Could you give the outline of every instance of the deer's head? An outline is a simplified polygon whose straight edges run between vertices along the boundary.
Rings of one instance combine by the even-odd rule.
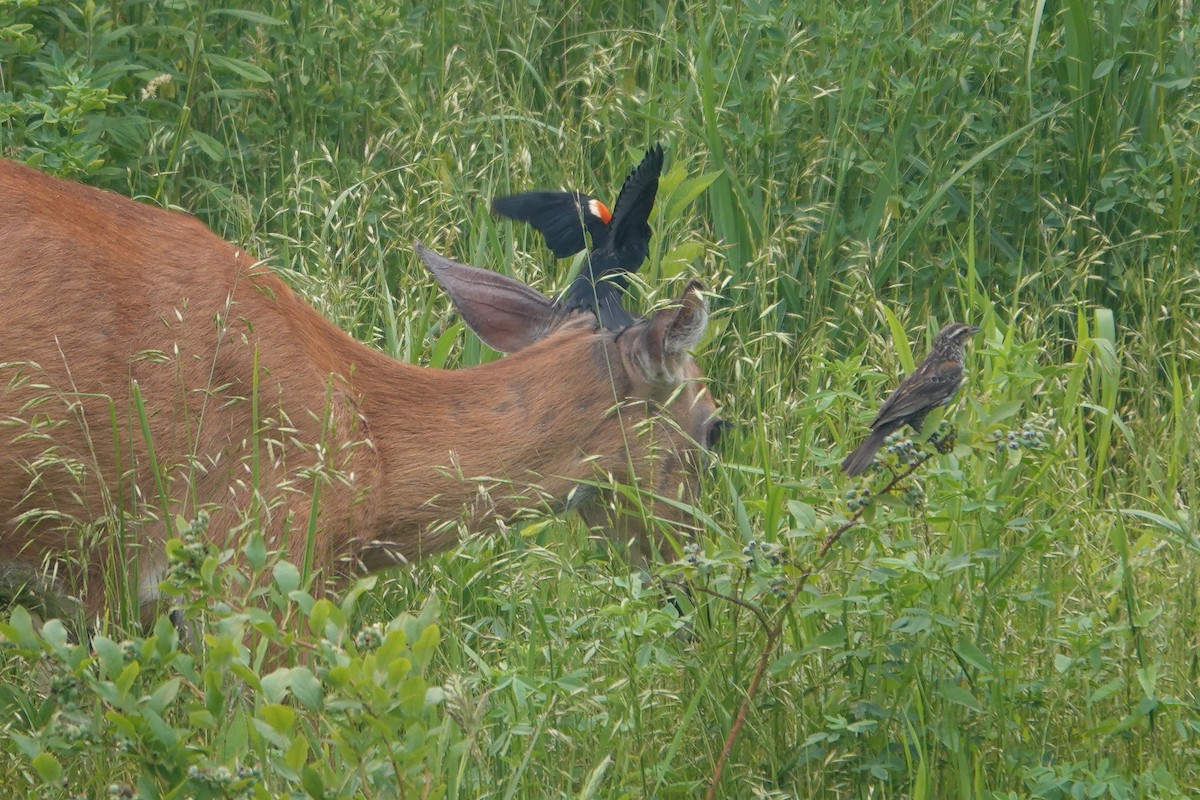
[[[707,326],[707,306],[699,282],[691,281],[673,303],[617,332],[598,327],[595,316],[586,310],[566,313],[543,294],[505,275],[453,262],[417,244],[418,254],[448,294],[462,318],[487,345],[523,361],[525,374],[538,374],[550,402],[564,406],[560,424],[571,428],[567,446],[575,448],[575,468],[563,467],[574,484],[561,504],[578,509],[589,523],[607,529],[612,535],[646,544],[664,540],[647,534],[657,521],[690,527],[695,524],[694,509],[701,471],[724,426],[691,351],[700,341]]]

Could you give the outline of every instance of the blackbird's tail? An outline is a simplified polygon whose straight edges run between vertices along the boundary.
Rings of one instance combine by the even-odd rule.
[[[622,305],[623,294],[622,289],[614,280],[603,280],[593,283],[584,270],[580,275],[571,285],[561,303],[563,310],[568,313],[577,310],[586,310],[595,313],[601,327],[611,330],[619,331],[633,324],[634,320]]]

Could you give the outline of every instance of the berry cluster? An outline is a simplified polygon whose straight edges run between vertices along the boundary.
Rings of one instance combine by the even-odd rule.
[[[123,662],[127,664],[140,658],[141,654],[141,649],[138,643],[129,639],[125,639],[118,644],[123,658]]]
[[[750,540],[741,553],[746,557],[747,567],[754,562],[756,551],[771,567],[778,567],[786,561],[786,556],[782,547],[778,544],[762,541]]]
[[[910,507],[915,508],[919,508],[924,506],[926,500],[926,496],[923,488],[915,483],[909,483],[902,498],[903,502]]]
[[[1032,422],[1026,422],[1020,430],[997,431],[990,433],[988,439],[994,443],[994,447],[998,452],[1009,451],[1015,451],[1023,449],[1033,450],[1040,449],[1045,446],[1045,434]]]
[[[256,781],[262,776],[261,768],[257,766],[240,765],[235,772],[225,765],[218,765],[214,767],[193,765],[188,768],[188,779],[205,784],[211,788],[225,790],[225,796],[230,796],[227,791],[241,787],[245,791],[247,783]]]
[[[362,628],[355,636],[354,640],[356,648],[361,652],[373,650],[379,647],[383,641],[383,633],[382,626],[377,623]]]
[[[957,439],[957,430],[948,420],[942,420],[933,434],[929,437],[929,441],[939,453],[945,455],[952,451]]]
[[[56,715],[48,726],[46,732],[49,739],[53,740],[58,749],[90,745],[96,741],[92,726],[81,719],[61,713]]]
[[[207,530],[209,521],[208,514],[201,512],[191,524],[179,534],[179,543],[168,543],[167,552],[170,565],[166,574],[166,581],[172,586],[181,590],[197,586],[201,583],[201,568],[206,559],[217,554],[216,548],[205,539],[203,535]]]
[[[60,705],[74,707],[82,698],[84,694],[84,687],[82,681],[72,673],[55,673],[50,682],[50,693]]]
[[[913,466],[919,463],[921,459],[921,454],[916,444],[911,437],[896,433],[891,435],[885,439],[884,451],[896,457],[898,463],[905,466]]]
[[[860,484],[857,488],[849,489],[845,492],[845,498],[847,502],[847,509],[853,513],[869,505],[871,501],[871,491],[866,485]]]

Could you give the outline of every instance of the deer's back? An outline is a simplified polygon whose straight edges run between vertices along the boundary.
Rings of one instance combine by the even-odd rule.
[[[285,483],[311,460],[310,454],[287,444],[320,442],[324,429],[353,425],[353,405],[338,377],[345,352],[357,346],[245,252],[219,238],[194,218],[52,177],[10,162],[0,163],[0,371],[0,560],[11,560],[19,526],[29,530],[34,544],[22,543],[26,558],[37,553],[37,540],[73,521],[90,521],[130,502],[116,496],[136,483],[147,505],[156,501],[149,454],[151,442],[181,514],[207,503],[233,508],[259,483]],[[252,442],[258,443],[259,474],[250,475]],[[58,516],[47,522],[30,521],[46,508]],[[258,421],[252,412],[257,391]]]

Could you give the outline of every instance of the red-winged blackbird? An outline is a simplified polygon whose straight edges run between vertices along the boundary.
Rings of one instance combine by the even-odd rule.
[[[908,424],[919,433],[927,413],[952,401],[962,381],[964,349],[967,342],[980,328],[960,323],[950,323],[939,332],[927,357],[912,373],[908,375],[885,401],[871,425],[872,434],[842,462],[842,470],[852,476],[862,473],[870,466],[876,453],[890,434]]]
[[[648,256],[652,230],[648,221],[654,204],[664,160],[661,144],[656,144],[648,150],[640,163],[626,178],[612,211],[596,198],[578,191],[538,191],[497,198],[491,204],[495,213],[530,224],[541,233],[556,257],[568,257],[586,248],[584,228],[592,239],[592,250],[586,263],[559,303],[565,312],[581,309],[594,311],[603,327],[618,330],[632,324],[633,319],[620,302],[630,274],[637,271]]]

